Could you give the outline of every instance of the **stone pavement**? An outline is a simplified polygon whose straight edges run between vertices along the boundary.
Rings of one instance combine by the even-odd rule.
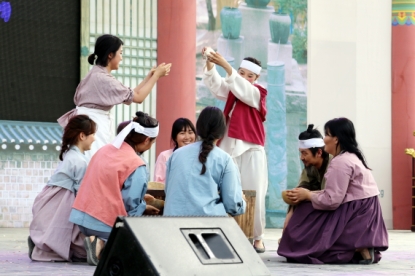
[[[408,231],[389,231],[389,249],[384,253],[380,263],[366,266],[362,265],[315,265],[293,264],[287,263],[285,258],[278,256],[276,252],[278,245],[277,241],[281,234],[281,229],[266,229],[266,237],[264,240],[266,247],[266,252],[260,255],[266,265],[269,269],[272,275],[285,275],[289,276],[306,275],[314,276],[321,275],[415,275],[415,233]],[[84,263],[51,263],[33,262],[28,258],[27,237],[29,232],[27,228],[0,228],[0,275],[32,275],[36,276],[53,275],[93,275],[95,268]]]

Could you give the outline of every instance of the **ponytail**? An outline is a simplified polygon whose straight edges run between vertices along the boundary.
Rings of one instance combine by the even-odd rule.
[[[88,56],[88,63],[92,65],[94,65],[95,61],[95,60],[97,57],[94,53]]]

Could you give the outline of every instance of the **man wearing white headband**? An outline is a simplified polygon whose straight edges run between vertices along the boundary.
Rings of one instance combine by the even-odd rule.
[[[304,165],[304,168],[300,177],[297,187],[305,188],[311,191],[321,190],[325,188],[325,180],[324,175],[327,169],[328,165],[332,158],[324,149],[325,144],[322,135],[317,129],[313,129],[314,125],[309,124],[307,130],[299,134],[299,146],[300,158]],[[293,202],[289,199],[290,191],[283,191],[282,195],[285,202],[290,205],[284,224],[284,230],[292,215],[294,209],[293,206]]]
[[[302,187],[310,190],[320,190],[325,188],[325,182],[324,175],[326,171],[328,164],[332,157],[324,149],[325,144],[321,133],[317,129],[313,129],[314,125],[310,124],[305,132],[300,133],[299,138],[299,146],[300,158],[304,165],[304,168],[298,183],[298,187]]]
[[[258,253],[262,253],[266,250],[262,241],[265,227],[265,198],[268,186],[268,179],[267,160],[264,148],[265,140],[265,131],[263,122],[266,120],[266,102],[267,90],[255,82],[259,78],[261,71],[261,63],[254,58],[250,57],[245,58],[241,63],[238,70],[233,69],[224,57],[209,48],[204,48],[202,53],[206,58],[206,68],[203,79],[205,84],[215,97],[226,102],[224,110],[224,114],[226,118],[227,129],[224,137],[218,146],[231,155],[234,161],[237,165],[241,174],[242,188],[245,190],[256,190],[256,196],[255,214],[254,225],[254,242],[253,246]],[[228,75],[222,79],[216,69],[215,64],[222,67]]]
[[[82,233],[87,236],[84,241],[87,252],[87,262],[92,265],[97,265],[99,255],[108,237],[117,216],[140,216],[144,214],[156,214],[160,211],[152,206],[146,204],[145,197],[147,189],[148,176],[145,162],[137,155],[151,148],[158,134],[158,121],[142,112],[137,112],[133,121],[121,123],[118,129],[119,133],[112,144],[105,145],[95,153],[90,162],[72,208],[69,220],[78,225]]]

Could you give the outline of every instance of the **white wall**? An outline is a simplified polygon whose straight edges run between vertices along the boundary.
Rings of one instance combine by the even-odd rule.
[[[391,18],[392,0],[308,0],[308,123],[314,123],[322,132],[325,122],[336,117],[346,117],[353,121],[356,129],[357,139],[383,195],[380,199],[387,229],[392,229],[391,169]]]

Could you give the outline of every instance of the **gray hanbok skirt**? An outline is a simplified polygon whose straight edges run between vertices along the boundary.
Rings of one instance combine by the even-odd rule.
[[[80,231],[77,225],[70,222],[69,218],[73,203],[75,199],[75,195],[69,190],[55,186],[46,186],[36,198],[32,209],[33,219],[30,225],[30,236],[35,245],[32,255],[32,260],[41,261],[71,261],[74,259],[82,259],[86,258],[86,253],[83,242],[85,237]]]

